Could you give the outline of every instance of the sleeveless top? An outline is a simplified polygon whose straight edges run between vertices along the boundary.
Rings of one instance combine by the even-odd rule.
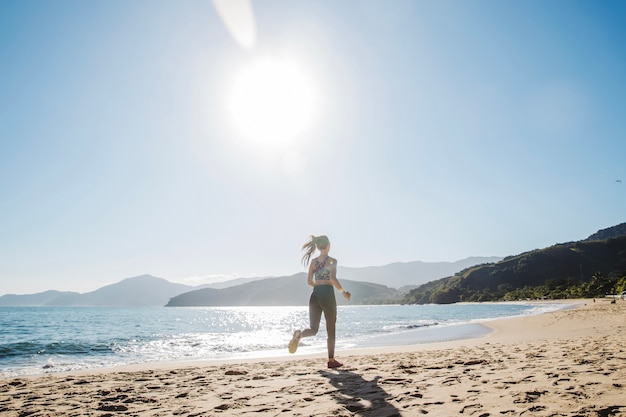
[[[326,262],[329,258],[327,257],[321,262],[317,259],[314,260],[314,264],[313,269],[314,277],[316,281],[330,281],[331,277],[331,272],[326,266]],[[331,262],[332,265],[332,259]]]

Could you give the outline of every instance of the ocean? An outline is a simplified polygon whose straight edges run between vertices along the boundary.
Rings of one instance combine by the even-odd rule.
[[[0,378],[119,366],[138,363],[282,356],[287,354],[287,345],[294,330],[308,327],[308,308],[304,306],[288,307],[168,307],[115,308],[97,307],[0,307]],[[479,323],[494,319],[537,314],[569,307],[559,303],[465,303],[448,305],[338,306],[337,357],[343,349],[415,344],[473,338],[485,335],[490,330]],[[303,340],[297,353],[317,353],[326,351],[326,332],[323,318],[318,335]]]

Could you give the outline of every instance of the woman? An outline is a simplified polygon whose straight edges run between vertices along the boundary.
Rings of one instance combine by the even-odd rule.
[[[351,294],[343,288],[336,277],[337,267],[337,260],[329,256],[330,244],[328,237],[324,236],[311,236],[311,239],[301,247],[305,252],[302,258],[303,265],[307,265],[316,249],[321,253],[310,263],[308,272],[307,283],[314,288],[309,301],[309,308],[310,328],[303,330],[296,330],[289,344],[289,352],[294,354],[302,337],[315,336],[318,332],[322,311],[325,317],[327,334],[328,368],[336,368],[343,365],[334,359],[335,341],[335,329],[337,313],[337,308],[334,289],[340,290],[346,299],[350,300]]]

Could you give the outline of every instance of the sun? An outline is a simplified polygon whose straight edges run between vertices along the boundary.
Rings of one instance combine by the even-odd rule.
[[[311,81],[301,69],[292,62],[266,59],[250,66],[237,75],[233,84],[230,97],[230,114],[232,122],[235,128],[246,137],[263,146],[274,146],[288,144],[301,135],[311,126],[315,104],[314,90]]]

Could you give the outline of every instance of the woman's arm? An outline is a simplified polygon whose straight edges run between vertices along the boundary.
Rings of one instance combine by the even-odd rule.
[[[331,266],[330,270],[331,276],[330,282],[337,290],[341,291],[343,295],[346,299],[350,300],[351,294],[342,287],[336,276],[337,268],[337,263],[336,259],[332,259],[331,262]]]
[[[314,287],[315,285],[313,278],[313,263],[311,262],[310,266],[309,264],[309,269],[308,273],[307,282],[308,285]]]

